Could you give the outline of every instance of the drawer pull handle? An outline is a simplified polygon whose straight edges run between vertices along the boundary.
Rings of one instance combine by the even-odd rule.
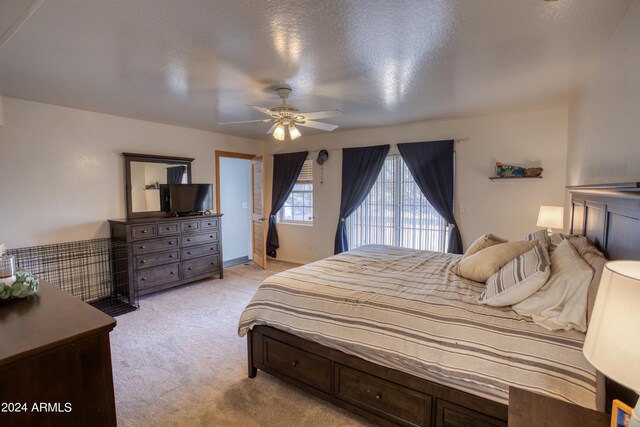
[[[171,230],[171,227],[166,227],[166,230],[169,231]]]
[[[211,261],[210,265],[214,265],[216,263],[212,262]]]
[[[142,249],[145,249],[145,246],[143,245],[138,248]]]
[[[298,362],[299,361],[295,360],[291,362],[291,366],[294,367],[296,367],[298,363]]]
[[[190,271],[193,269],[190,267],[188,267],[188,270]]]
[[[214,248],[215,247],[210,247],[210,251],[211,249],[213,252]]]
[[[141,264],[145,264],[146,262],[146,260],[141,260],[140,262]]]
[[[375,396],[376,401],[377,400],[381,400],[382,398],[382,393],[378,392]]]
[[[188,228],[192,228],[192,225],[188,225]]]
[[[173,241],[169,241],[168,244],[170,245],[174,245],[174,242]]]
[[[170,253],[169,258],[174,258],[174,256],[175,255],[171,254]]]
[[[210,238],[214,238],[214,236],[212,235],[210,235]]]
[[[176,273],[173,271],[171,271],[170,274],[173,275]]]
[[[145,230],[141,230],[142,235],[143,234],[146,234],[147,231]]]
[[[191,239],[187,239],[187,242],[191,242]]]
[[[188,251],[187,254],[190,255],[193,253],[190,251]]]
[[[210,226],[213,224],[209,222],[209,223],[206,224]]]
[[[146,281],[148,279],[146,277],[142,277],[141,279],[142,281]]]

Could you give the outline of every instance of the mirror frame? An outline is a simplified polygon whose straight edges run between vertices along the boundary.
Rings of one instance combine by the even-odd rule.
[[[122,153],[125,161],[125,175],[126,209],[127,219],[162,217],[167,217],[169,214],[160,210],[156,211],[132,212],[132,205],[131,178],[131,162],[163,163],[170,164],[182,164],[188,166],[186,171],[188,183],[192,183],[191,170],[191,164],[195,158],[177,157],[156,155],[152,155],[132,153]]]

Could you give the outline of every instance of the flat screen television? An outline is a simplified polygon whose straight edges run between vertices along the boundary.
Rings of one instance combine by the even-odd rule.
[[[212,184],[162,184],[160,187],[161,207],[163,211],[180,215],[196,214],[207,211],[213,210],[213,188]]]

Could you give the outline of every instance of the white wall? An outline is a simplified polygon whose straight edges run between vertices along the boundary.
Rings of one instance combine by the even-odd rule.
[[[194,182],[215,183],[214,160],[215,149],[255,154],[263,152],[263,142],[254,140],[56,106],[4,97],[4,126],[0,128],[0,242],[12,248],[109,236],[108,219],[125,217],[124,162],[121,152],[193,157],[192,174]]]
[[[251,170],[251,160],[225,157],[220,157],[220,207],[223,214],[222,229],[223,255],[223,261],[245,257],[251,257],[252,242],[251,229],[252,225],[251,206],[252,199]]]
[[[602,53],[600,62],[585,88],[579,94],[570,109],[567,179],[567,185],[573,185],[635,181],[640,180],[640,18],[640,0],[635,0],[632,4]]]
[[[306,262],[332,255],[339,211],[341,184],[341,148],[347,147],[447,139],[468,138],[468,141],[454,144],[457,155],[456,192],[456,218],[461,230],[465,248],[482,233],[493,232],[509,239],[517,239],[535,228],[539,205],[563,206],[565,197],[566,153],[567,145],[568,109],[556,109],[462,119],[415,123],[406,125],[303,136],[300,143],[269,143],[267,150],[273,153],[307,150],[316,152],[323,148],[329,150],[329,159],[324,166],[325,184],[319,184],[319,166],[314,164],[314,226],[278,225],[280,244],[278,259]],[[487,178],[493,175],[496,161],[544,167],[543,179],[492,182]],[[270,192],[272,177],[272,157],[267,160],[267,199]],[[467,207],[468,214],[460,214],[459,206]],[[392,146],[392,153],[398,149]]]

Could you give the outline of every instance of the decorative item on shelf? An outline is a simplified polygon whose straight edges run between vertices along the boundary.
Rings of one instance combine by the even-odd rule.
[[[160,185],[158,181],[156,181],[146,185],[145,186],[145,190],[157,190],[161,187],[158,186]]]
[[[525,177],[536,177],[540,176],[543,170],[543,168],[541,167],[532,167],[530,168],[526,168],[525,171]]]
[[[636,392],[640,392],[640,352],[638,352],[638,343],[640,339],[640,282],[640,261],[612,261],[605,264],[589,326],[584,343],[583,352],[587,360],[598,370],[611,379]],[[633,427],[640,427],[640,398],[631,414],[628,426]],[[616,410],[613,415],[618,415]]]
[[[496,176],[501,177],[520,177],[525,176],[525,168],[519,166],[513,165],[509,165],[503,164],[499,162],[496,162]]]
[[[552,228],[559,229],[564,229],[563,216],[563,207],[551,206],[540,206],[538,217],[536,225],[539,227],[547,228],[548,235],[551,235],[553,233]]]

